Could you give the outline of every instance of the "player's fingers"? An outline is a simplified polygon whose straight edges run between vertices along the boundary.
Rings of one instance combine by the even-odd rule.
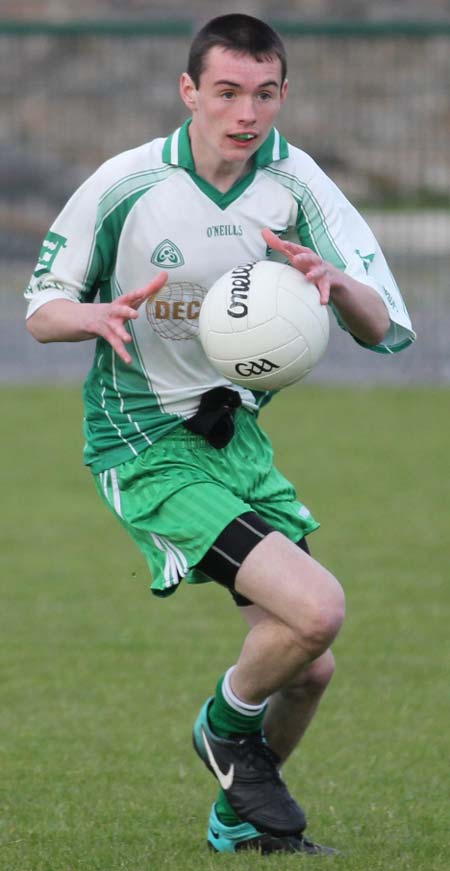
[[[295,243],[287,243],[292,246],[292,248],[296,250],[297,253],[301,254],[305,254],[313,258],[316,262],[321,262],[320,256],[310,248],[307,246]]]
[[[299,253],[289,255],[289,261],[292,266],[300,271],[305,275],[315,264],[311,262],[311,258],[309,254]]]
[[[128,343],[132,340],[131,336],[124,327],[121,322],[117,322],[110,325],[110,333],[118,337],[120,341]]]
[[[168,274],[166,271],[162,271],[144,288],[142,290],[142,298],[145,299],[159,292],[166,283],[168,278]]]
[[[329,266],[327,263],[322,261],[319,265],[312,268],[306,272],[306,278],[310,281],[315,284],[319,291],[321,304],[326,304],[329,302],[331,287],[331,280]]]
[[[319,292],[320,302],[323,306],[324,305],[328,304],[330,297],[330,281],[328,275],[324,274],[323,276],[314,281]]]
[[[127,329],[122,319],[116,318],[113,317],[107,320],[103,331],[103,335],[109,342],[114,337],[118,339],[121,342],[129,343],[132,339],[131,335]]]
[[[321,264],[316,266],[309,268],[305,274],[309,281],[315,283],[324,276],[327,275],[327,268],[325,264]]]
[[[261,232],[264,239],[268,246],[276,250],[283,252],[285,251],[285,242],[278,237],[275,233],[268,228],[264,228]]]
[[[106,331],[104,337],[108,342],[117,354],[126,364],[130,364],[132,361],[132,357],[126,349],[123,341],[127,342],[131,341],[131,337],[127,332],[126,337],[121,338],[115,331],[111,329]]]
[[[129,293],[125,295],[124,299],[127,299],[128,304],[137,309],[145,300],[159,292],[165,284],[168,278],[168,273],[164,271],[158,274],[148,285],[141,289]]]
[[[267,245],[274,250],[278,251],[288,256],[297,253],[299,246],[286,240],[281,239],[268,228],[264,228],[261,232],[264,239]]]
[[[316,253],[306,246],[286,240],[281,239],[268,228],[264,228],[261,232],[264,239],[269,246],[270,247],[287,255],[307,254],[312,256],[318,260],[321,260]]]
[[[123,321],[131,319],[136,319],[138,316],[138,312],[130,304],[124,305],[122,297],[112,303],[111,311],[111,315],[115,318],[122,319]]]

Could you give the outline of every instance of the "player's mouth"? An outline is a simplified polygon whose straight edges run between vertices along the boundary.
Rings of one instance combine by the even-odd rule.
[[[252,132],[241,132],[243,133],[229,134],[229,138],[230,138],[235,142],[240,145],[247,145],[257,139],[257,134]]]

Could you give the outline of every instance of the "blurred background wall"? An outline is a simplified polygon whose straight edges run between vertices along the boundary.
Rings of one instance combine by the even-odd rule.
[[[89,342],[76,346],[38,346],[22,326],[25,307],[22,296],[46,230],[72,191],[104,160],[118,152],[169,132],[187,117],[177,94],[177,77],[183,71],[192,34],[206,19],[226,11],[243,11],[260,16],[278,28],[286,43],[289,61],[290,97],[278,124],[288,139],[309,152],[365,215],[380,240],[410,308],[419,337],[417,344],[393,359],[365,353],[334,329],[329,354],[311,378],[318,381],[419,383],[450,382],[448,339],[450,327],[450,95],[450,3],[438,0],[425,4],[410,0],[359,2],[352,0],[301,0],[281,2],[220,3],[192,0],[188,8],[175,0],[152,3],[136,0],[78,0],[77,5],[63,0],[3,0],[0,4],[0,322],[0,378],[3,383],[81,379],[89,367],[92,349]]]

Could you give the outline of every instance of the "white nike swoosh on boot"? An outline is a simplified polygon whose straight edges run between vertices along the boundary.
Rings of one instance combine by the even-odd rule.
[[[211,767],[224,791],[228,790],[232,785],[234,777],[234,764],[231,764],[227,773],[222,772],[216,761],[204,730],[202,727],[202,734],[208,758]]]

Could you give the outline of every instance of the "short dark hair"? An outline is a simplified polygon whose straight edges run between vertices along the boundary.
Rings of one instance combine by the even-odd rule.
[[[217,17],[209,21],[195,36],[190,49],[187,71],[197,89],[199,85],[200,78],[205,66],[205,59],[211,48],[218,46],[240,54],[249,55],[259,61],[277,56],[281,64],[281,84],[285,80],[287,72],[287,63],[285,47],[279,35],[268,25],[259,19],[245,14],[234,13]]]

